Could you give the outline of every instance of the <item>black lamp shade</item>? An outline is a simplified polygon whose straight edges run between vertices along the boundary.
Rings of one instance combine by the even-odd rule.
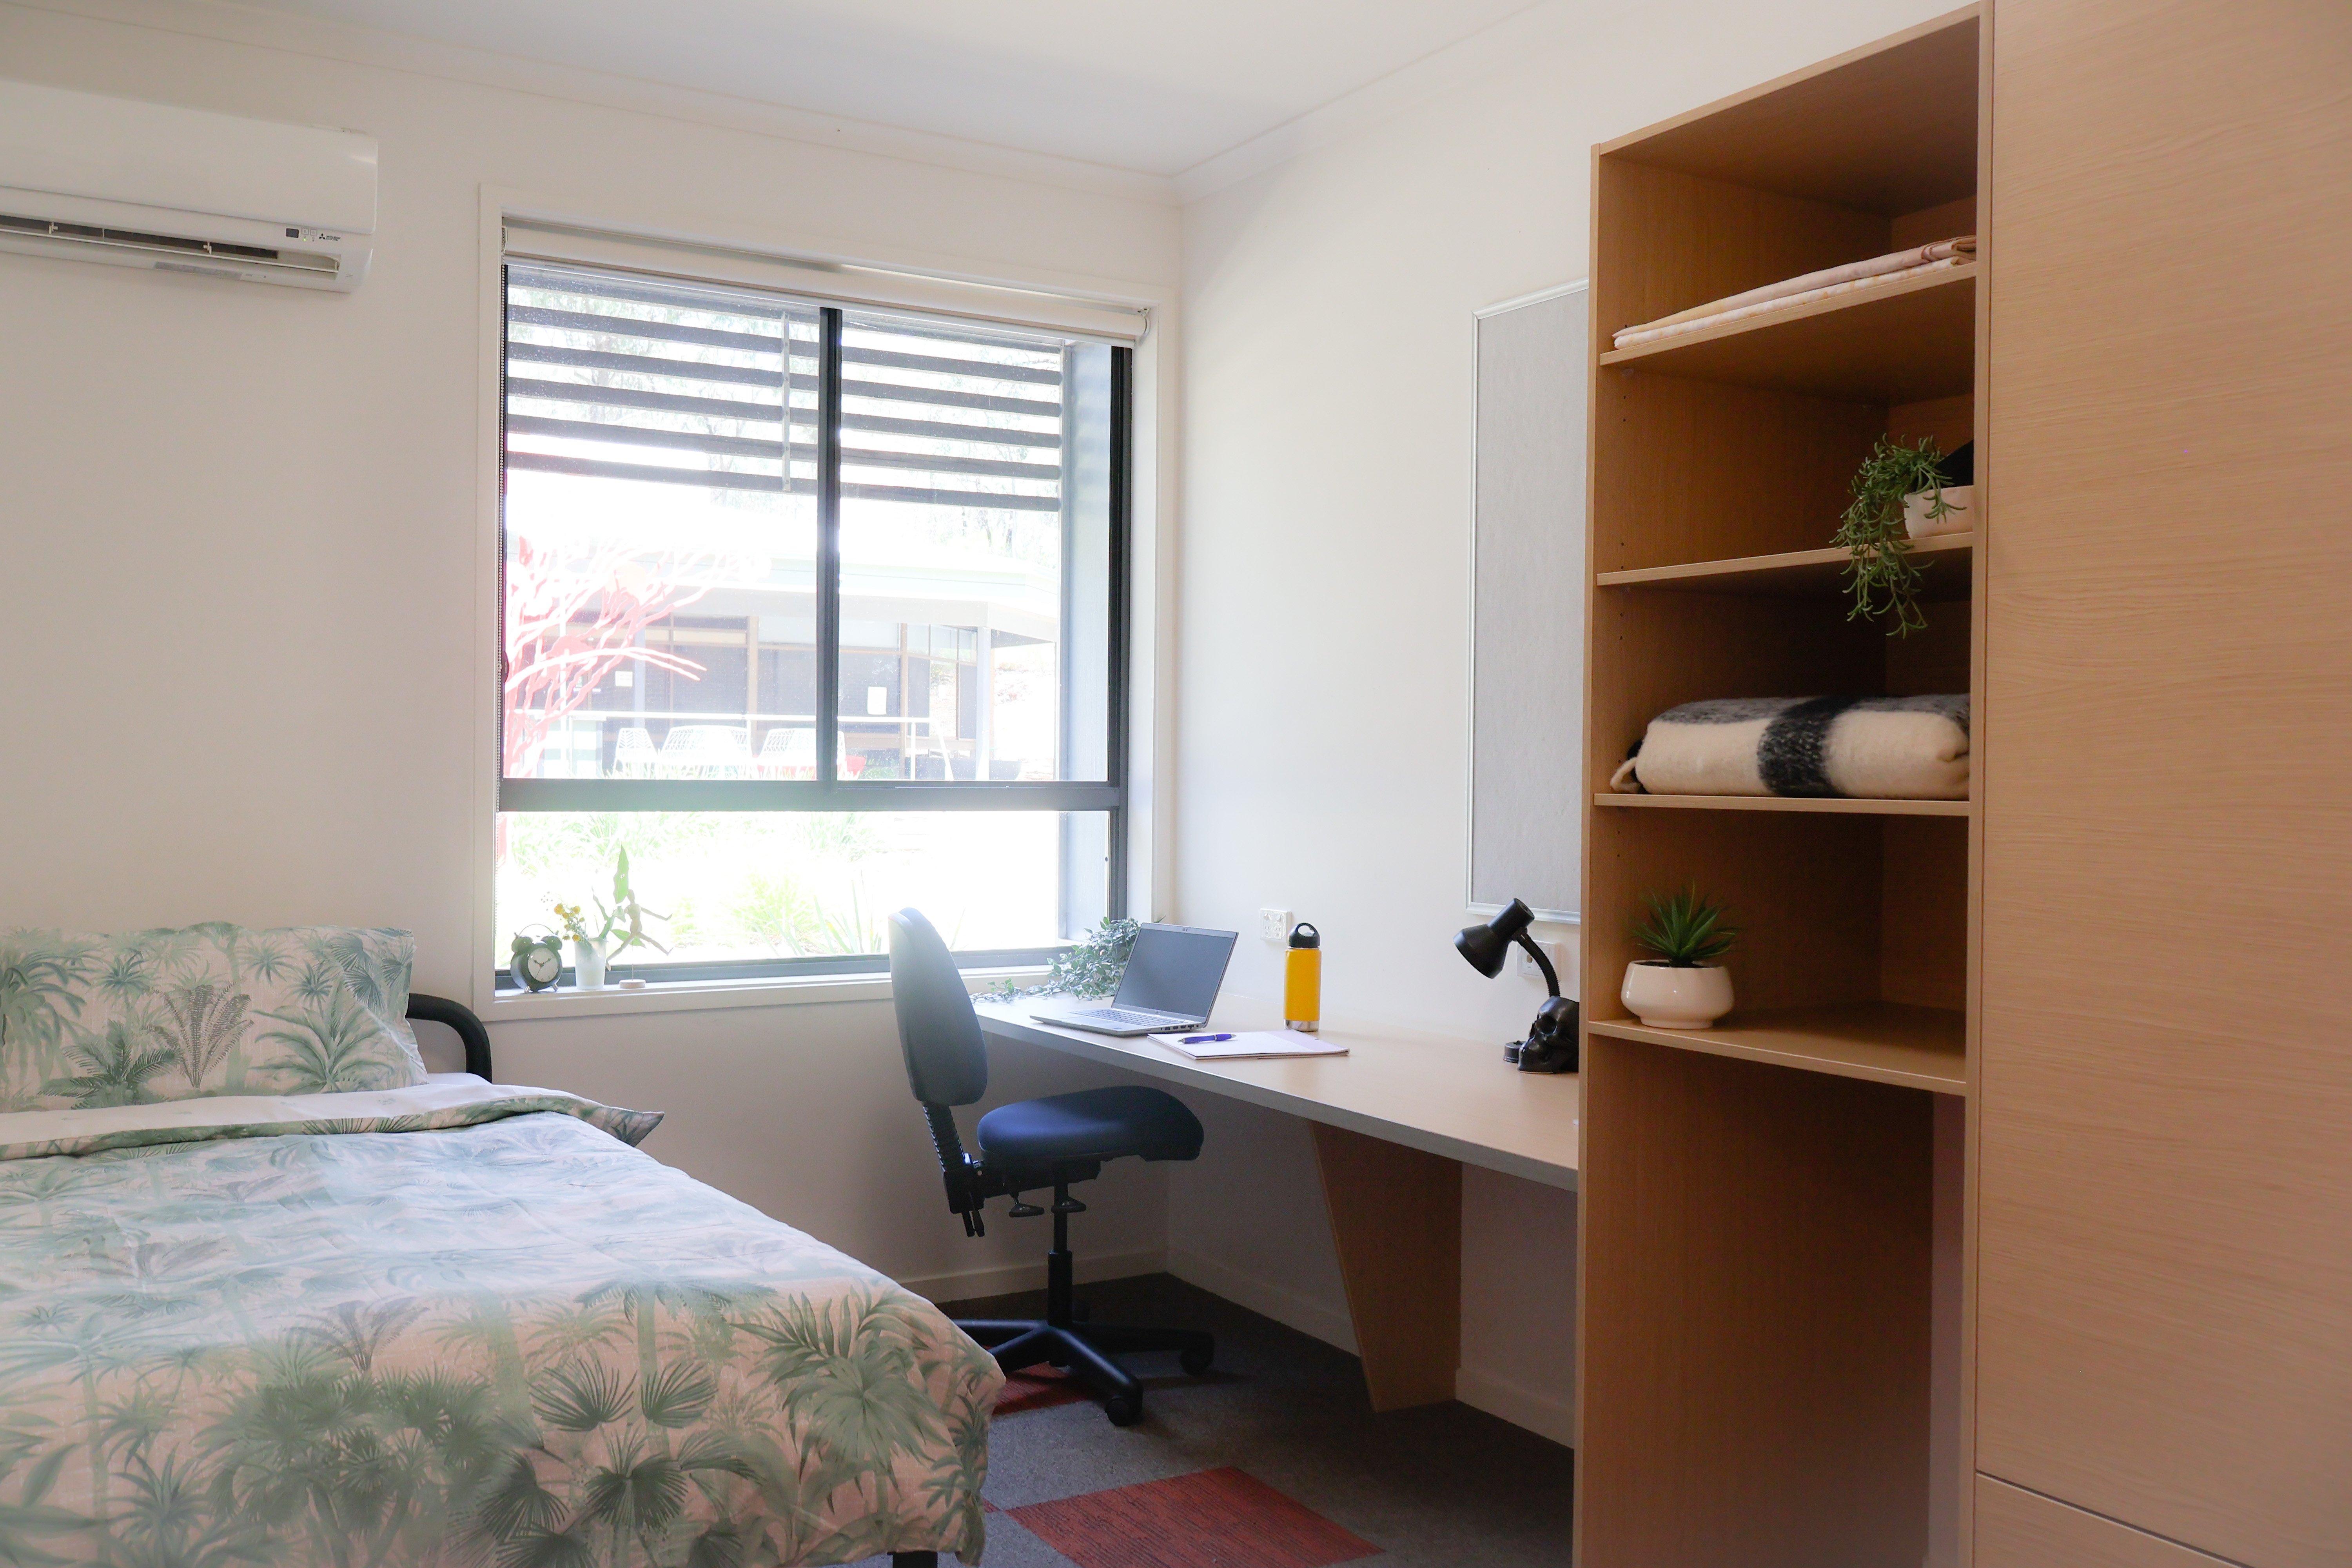
[[[1533,924],[1533,911],[1520,900],[1516,899],[1489,922],[1463,929],[1454,943],[1466,961],[1482,974],[1489,979],[1500,976],[1512,944]]]

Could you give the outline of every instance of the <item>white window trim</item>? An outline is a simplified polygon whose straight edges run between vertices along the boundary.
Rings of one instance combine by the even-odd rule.
[[[600,237],[618,252],[711,261],[712,271],[690,266],[679,274],[730,280],[724,257],[749,271],[766,266],[768,278],[856,269],[862,285],[851,298],[904,285],[895,302],[912,307],[923,299],[984,299],[966,285],[996,291],[1000,301],[1026,294],[1102,307],[1095,330],[1118,325],[1118,312],[1146,311],[1143,335],[1134,342],[1131,379],[1128,837],[1128,911],[1137,919],[1155,919],[1172,863],[1172,822],[1158,806],[1157,783],[1171,762],[1166,728],[1172,715],[1175,469],[1172,460],[1178,388],[1173,338],[1178,298],[1167,286],[995,265],[935,252],[884,254],[789,229],[633,207],[630,212],[487,184],[479,190],[477,547],[473,563],[477,637],[471,710],[477,737],[472,845],[472,1007],[487,1023],[751,1006],[781,1006],[888,999],[887,975],[818,975],[665,984],[636,991],[528,993],[497,992],[494,817],[498,786],[499,518],[500,382],[504,361],[502,272],[509,220]],[[1034,971],[990,971],[985,978],[1022,979]],[[1042,309],[1030,324],[1056,325]]]

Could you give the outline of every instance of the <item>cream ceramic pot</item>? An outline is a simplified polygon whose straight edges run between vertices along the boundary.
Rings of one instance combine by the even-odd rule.
[[[1674,967],[1658,961],[1637,961],[1628,964],[1621,993],[1622,1003],[1647,1026],[1694,1030],[1709,1026],[1733,1008],[1733,990],[1727,969],[1720,966]]]
[[[1947,486],[1942,489],[1942,500],[1950,510],[1939,518],[1931,519],[1927,514],[1935,498],[1932,491],[1916,492],[1905,498],[1906,528],[1909,538],[1916,540],[1941,534],[1970,531],[1975,526],[1973,486]]]

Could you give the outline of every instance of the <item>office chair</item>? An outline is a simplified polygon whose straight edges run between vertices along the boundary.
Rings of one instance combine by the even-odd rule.
[[[902,1049],[912,1092],[923,1108],[940,1162],[950,1209],[962,1217],[968,1237],[984,1235],[983,1205],[992,1196],[1011,1195],[1011,1217],[1034,1217],[1048,1211],[1024,1200],[1025,1191],[1051,1188],[1053,1227],[1045,1319],[958,1321],[958,1326],[993,1353],[1006,1373],[1045,1362],[1069,1370],[1097,1394],[1113,1426],[1129,1426],[1141,1417],[1143,1389],[1135,1378],[1109,1358],[1114,1353],[1176,1350],[1188,1374],[1204,1373],[1214,1357],[1212,1335],[1192,1331],[1099,1324],[1077,1321],[1066,1221],[1087,1206],[1069,1195],[1070,1184],[1097,1178],[1105,1161],[1132,1155],[1148,1161],[1196,1159],[1204,1136],[1199,1120],[1176,1098],[1150,1087],[1124,1086],[1082,1090],[1002,1106],[980,1118],[977,1158],[963,1149],[950,1108],[977,1102],[986,1091],[987,1051],[970,995],[945,943],[921,912],[908,908],[890,916],[890,973]]]

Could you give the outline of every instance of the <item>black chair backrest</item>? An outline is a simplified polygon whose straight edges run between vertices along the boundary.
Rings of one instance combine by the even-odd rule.
[[[978,1101],[986,1091],[988,1078],[986,1048],[968,990],[944,941],[920,911],[908,908],[890,916],[890,970],[895,1010],[910,1087],[917,1100],[934,1105],[965,1105]]]

